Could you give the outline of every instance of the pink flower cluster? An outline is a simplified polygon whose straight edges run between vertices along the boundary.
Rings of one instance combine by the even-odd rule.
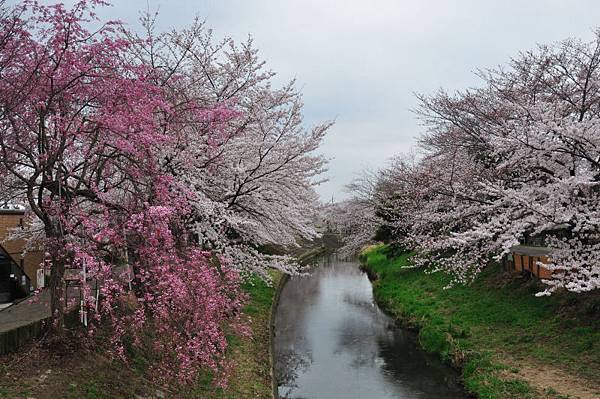
[[[73,271],[81,279],[84,305],[82,309],[91,334],[103,325],[112,327],[112,351],[125,359],[134,350],[152,350],[156,362],[152,366],[162,380],[192,381],[202,369],[223,370],[223,354],[227,346],[225,331],[239,325],[239,313],[244,297],[239,290],[239,275],[226,262],[194,244],[185,222],[191,211],[191,200],[198,195],[162,165],[166,148],[180,145],[191,137],[177,133],[184,123],[203,125],[202,135],[209,144],[223,142],[222,124],[240,114],[222,104],[208,105],[191,99],[185,108],[178,108],[166,89],[157,84],[152,68],[133,61],[129,55],[132,43],[116,34],[118,24],[106,23],[95,32],[86,31],[87,24],[99,23],[92,10],[100,1],[80,1],[70,10],[61,5],[45,6],[33,1],[26,1],[11,9],[2,8],[0,18],[0,178],[3,194],[26,204],[41,223],[47,255],[45,264],[51,271],[52,310],[58,326],[68,304],[62,303],[62,285],[65,275]]]

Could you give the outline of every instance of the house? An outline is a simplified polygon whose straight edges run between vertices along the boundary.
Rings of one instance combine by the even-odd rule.
[[[43,260],[43,253],[41,250],[33,251],[29,251],[23,255],[23,251],[26,243],[24,239],[10,240],[6,240],[13,229],[24,226],[25,210],[17,206],[5,205],[0,207],[0,304],[10,303],[17,299],[23,298],[27,296],[38,287],[43,286],[44,278],[43,271],[39,272],[38,271]]]

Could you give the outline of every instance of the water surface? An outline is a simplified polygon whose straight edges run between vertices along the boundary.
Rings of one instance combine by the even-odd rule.
[[[451,399],[468,397],[460,387],[457,373],[419,348],[415,335],[396,326],[393,320],[382,312],[373,301],[372,288],[365,274],[360,271],[357,263],[330,259],[321,263],[309,277],[293,277],[283,289],[276,315],[275,342],[276,372],[280,397],[291,399],[379,399],[396,398]]]

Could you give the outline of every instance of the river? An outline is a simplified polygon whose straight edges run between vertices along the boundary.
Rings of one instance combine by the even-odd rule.
[[[281,399],[372,399],[403,398],[442,399],[467,398],[459,383],[459,377],[456,371],[445,365],[436,357],[420,349],[414,333],[397,327],[394,321],[380,310],[373,300],[371,284],[356,262],[349,262],[330,258],[321,262],[309,276],[293,277],[283,288],[276,314],[274,350],[279,395]]]

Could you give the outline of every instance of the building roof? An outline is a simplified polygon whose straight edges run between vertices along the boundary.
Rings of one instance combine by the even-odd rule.
[[[0,206],[0,215],[3,214],[24,214],[26,209],[22,206],[14,204],[3,204],[1,205]]]
[[[543,246],[535,246],[519,245],[511,247],[510,251],[515,254],[533,256],[545,256],[549,254],[551,250],[551,248]]]

